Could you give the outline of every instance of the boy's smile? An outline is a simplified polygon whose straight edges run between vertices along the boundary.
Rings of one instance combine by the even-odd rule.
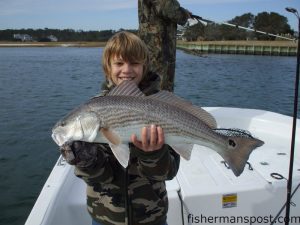
[[[118,57],[114,56],[111,61],[111,78],[114,84],[118,85],[125,80],[131,80],[135,81],[136,84],[139,84],[142,79],[143,73],[143,62],[136,61],[130,62],[124,60],[120,57]]]

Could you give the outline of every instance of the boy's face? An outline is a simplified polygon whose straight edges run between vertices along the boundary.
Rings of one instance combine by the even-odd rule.
[[[135,81],[136,84],[139,84],[142,79],[143,75],[143,62],[136,61],[130,62],[125,61],[120,57],[114,56],[111,61],[111,78],[114,84],[118,85],[125,80],[131,80]]]

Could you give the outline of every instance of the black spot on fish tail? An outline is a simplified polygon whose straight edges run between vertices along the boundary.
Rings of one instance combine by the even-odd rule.
[[[229,139],[228,142],[229,146],[235,147],[236,145],[235,141],[231,139]]]

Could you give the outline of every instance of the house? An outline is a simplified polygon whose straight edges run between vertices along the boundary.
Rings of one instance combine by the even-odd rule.
[[[57,42],[58,40],[58,38],[56,37],[57,36],[51,35],[47,37],[51,42]]]
[[[23,42],[29,41],[33,41],[33,40],[32,36],[31,36],[27,34],[14,34],[13,37],[15,40],[19,40]]]

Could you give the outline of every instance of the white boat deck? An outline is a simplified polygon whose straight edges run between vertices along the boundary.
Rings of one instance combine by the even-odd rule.
[[[292,118],[275,113],[258,110],[227,108],[206,108],[216,119],[219,127],[226,128],[239,128],[249,130],[252,134],[265,142],[263,146],[257,149],[251,154],[249,162],[253,170],[247,165],[244,171],[239,177],[235,177],[231,170],[225,167],[220,156],[210,149],[200,146],[195,146],[190,161],[181,160],[181,165],[177,177],[167,183],[170,206],[168,216],[168,225],[197,224],[251,224],[270,224],[285,203],[287,181],[283,179],[279,180],[271,176],[272,173],[281,174],[284,178],[288,178]],[[68,165],[60,158],[49,177],[30,215],[26,221],[26,225],[76,225],[91,224],[91,219],[86,211],[85,198],[85,183],[74,176],[72,167]],[[292,197],[293,206],[291,206],[291,224],[300,224],[300,188]],[[293,183],[293,191],[300,182],[300,159],[299,154],[300,142],[298,134],[296,142]],[[284,224],[284,209],[275,224]],[[179,191],[182,198],[182,203],[179,197]],[[297,127],[299,131],[299,122]],[[183,206],[183,214],[181,209]]]
[[[232,221],[240,219],[236,224],[249,224],[248,220],[252,219],[253,224],[270,224],[286,201],[286,186],[287,181],[284,179],[279,180],[272,177],[271,174],[276,173],[288,178],[291,139],[291,130],[292,118],[275,113],[258,110],[251,110],[227,108],[209,108],[207,110],[214,115],[217,120],[218,126],[225,128],[241,128],[249,130],[252,134],[265,142],[263,146],[255,150],[250,157],[249,162],[253,170],[246,166],[244,171],[239,177],[235,177],[231,170],[226,168],[224,164],[220,163],[223,159],[213,151],[201,146],[196,146],[192,154],[192,158],[189,162],[182,160],[180,170],[177,177],[186,207],[185,224],[209,223],[208,219],[214,220],[214,223],[225,224],[229,224],[228,219]],[[294,166],[294,173],[293,180],[294,188],[300,183],[299,138],[297,138]],[[292,216],[299,216],[296,221],[300,222],[300,189],[294,196],[292,202],[296,203],[296,207],[291,207]],[[286,216],[284,210],[276,224],[283,220],[282,216]],[[188,221],[188,214],[192,215]],[[202,215],[202,221],[198,221]]]

